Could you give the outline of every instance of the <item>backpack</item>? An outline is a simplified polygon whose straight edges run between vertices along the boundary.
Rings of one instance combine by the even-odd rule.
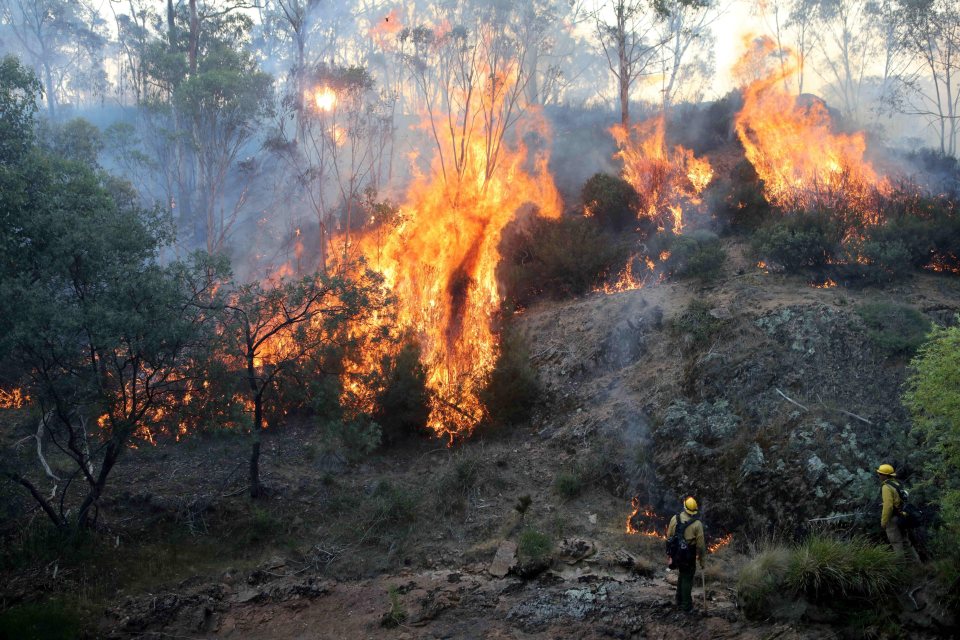
[[[905,489],[896,481],[888,481],[887,484],[895,489],[901,501],[901,505],[896,515],[899,517],[900,526],[904,529],[913,529],[921,526],[923,516],[922,511],[908,502],[909,492]]]
[[[687,527],[699,519],[694,515],[689,521],[682,523],[679,512],[676,517],[676,525],[674,535],[669,538],[666,542],[666,549],[669,560],[669,569],[688,568],[694,565],[696,560],[696,545],[695,541],[689,541],[685,540],[684,535]]]

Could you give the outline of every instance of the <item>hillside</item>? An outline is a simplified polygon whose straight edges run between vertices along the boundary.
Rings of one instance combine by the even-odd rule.
[[[263,471],[270,497],[253,503],[244,496],[247,440],[229,433],[129,451],[118,467],[99,515],[103,538],[82,554],[46,548],[29,522],[40,524],[25,495],[5,487],[6,532],[22,544],[20,565],[5,569],[4,601],[13,606],[55,592],[80,625],[94,625],[98,637],[166,637],[285,638],[312,637],[669,637],[835,638],[834,620],[799,614],[793,622],[750,624],[736,607],[736,573],[758,538],[809,528],[807,520],[871,509],[877,500],[872,468],[887,459],[909,472],[912,462],[899,395],[907,359],[890,353],[864,323],[863,306],[883,300],[912,305],[934,322],[949,323],[960,306],[960,281],[922,274],[885,289],[813,288],[803,278],[768,274],[735,257],[723,277],[709,286],[675,280],[643,289],[532,305],[512,321],[525,338],[544,393],[529,424],[485,432],[451,448],[434,439],[412,440],[357,460],[329,447],[323,428],[299,417],[265,433]],[[625,532],[633,497],[650,512],[630,522],[640,531],[659,530],[686,493],[698,495],[715,553],[708,562],[707,611],[693,620],[672,610],[674,576],[664,568],[662,539]],[[900,621],[913,637],[933,636],[950,620],[925,589],[901,597],[905,613],[931,602]],[[509,573],[511,542],[520,543],[521,560]],[[741,248],[728,240],[728,252],[737,256]],[[24,418],[6,411],[4,421]],[[497,571],[497,554],[508,559]]]

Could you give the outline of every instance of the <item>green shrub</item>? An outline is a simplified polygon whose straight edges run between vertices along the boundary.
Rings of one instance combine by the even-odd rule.
[[[710,313],[713,307],[710,303],[702,299],[697,298],[691,302],[683,313],[669,321],[668,327],[671,332],[683,338],[688,348],[695,350],[702,349],[710,346],[715,339],[721,334],[728,324],[726,320],[713,317]]]
[[[895,592],[903,568],[893,550],[886,546],[878,546],[862,538],[855,538],[846,540],[815,535],[793,550],[785,577],[786,585],[794,595],[802,595],[815,602],[828,602],[851,598],[875,598]]]
[[[630,252],[629,242],[604,232],[593,218],[573,217],[552,220],[522,217],[504,229],[499,249],[502,258],[497,268],[497,276],[504,292],[505,306],[512,309],[525,307],[539,297],[562,298],[581,295],[597,287],[608,274],[622,268]]]
[[[382,626],[388,628],[394,628],[399,626],[407,620],[408,615],[406,609],[400,600],[400,593],[398,587],[392,587],[388,590],[389,604],[389,609],[384,615],[381,621]]]
[[[554,489],[560,496],[568,500],[577,497],[586,488],[586,480],[580,471],[576,469],[572,471],[563,471],[557,474],[554,481]]]
[[[553,548],[553,544],[549,536],[533,528],[526,528],[521,533],[519,538],[517,551],[518,555],[518,562],[522,564],[541,563],[550,557]]]
[[[820,267],[837,260],[842,254],[841,241],[844,235],[843,225],[836,216],[824,212],[816,213],[792,213],[759,229],[752,240],[752,249],[757,259],[765,261],[769,264],[779,264],[788,272],[810,267]]]
[[[615,232],[619,232],[629,228],[636,223],[639,200],[637,192],[626,180],[603,173],[598,173],[587,180],[582,189],[581,196],[585,208],[590,214],[601,226]]]
[[[83,636],[83,624],[81,614],[77,609],[57,600],[51,600],[46,602],[15,605],[0,613],[0,639],[21,640],[72,640]]]
[[[738,601],[748,617],[759,618],[768,615],[777,604],[798,597],[843,611],[864,603],[871,607],[877,606],[878,600],[895,595],[903,573],[903,566],[893,550],[886,546],[878,546],[862,538],[844,539],[821,536],[814,536],[792,547],[776,546],[766,549],[752,559],[740,572],[737,588]]]
[[[911,372],[903,400],[913,419],[912,433],[921,445],[925,462],[924,473],[942,510],[943,525],[942,534],[951,537],[954,543],[960,534],[960,476],[956,471],[960,466],[960,325],[948,328],[934,328],[928,339],[911,362]]]
[[[426,370],[421,363],[421,351],[419,346],[414,340],[407,340],[403,345],[395,357],[385,357],[382,363],[382,369],[384,378],[382,387],[375,400],[373,419],[381,428],[384,443],[392,443],[407,435],[418,433],[424,430],[430,411],[430,394],[426,383],[427,377]]]
[[[499,425],[514,424],[528,420],[540,395],[540,385],[535,371],[529,362],[530,356],[525,342],[519,333],[512,331],[505,331],[501,338],[500,352],[495,365],[479,395],[486,408],[491,423]]]
[[[667,271],[679,277],[689,277],[707,281],[714,279],[719,275],[727,256],[718,236],[709,230],[695,230],[689,233],[677,236],[670,234],[660,234],[665,240],[651,243],[658,253],[665,250],[671,253],[664,263]]]
[[[911,356],[923,343],[931,327],[931,323],[925,315],[911,306],[885,302],[875,302],[862,305],[857,310],[867,328],[867,335],[872,344],[883,353],[890,356]]]

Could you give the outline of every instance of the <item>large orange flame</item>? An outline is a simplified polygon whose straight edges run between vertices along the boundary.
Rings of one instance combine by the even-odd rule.
[[[815,98],[801,101],[784,90],[784,79],[795,73],[798,65],[797,56],[788,49],[779,49],[770,37],[745,39],[746,52],[733,71],[745,82],[743,107],[735,119],[735,127],[747,157],[764,183],[764,195],[770,203],[788,210],[797,210],[824,207],[856,211],[867,222],[874,222],[869,211],[868,201],[875,189],[882,189],[886,186],[869,162],[864,159],[866,143],[863,133],[844,134],[832,132],[830,115],[823,102]],[[778,56],[790,58],[782,65]]]
[[[623,161],[623,178],[634,187],[641,199],[639,216],[653,220],[663,227],[669,225],[675,233],[681,233],[684,227],[683,216],[683,204],[700,205],[699,196],[713,178],[713,172],[709,162],[695,157],[693,152],[679,145],[669,150],[665,140],[665,118],[661,115],[633,125],[628,129],[619,124],[613,126],[610,131],[616,142],[618,150],[615,156]]]

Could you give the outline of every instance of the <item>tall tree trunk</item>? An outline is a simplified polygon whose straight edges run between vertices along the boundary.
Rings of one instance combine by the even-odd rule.
[[[255,358],[255,352],[252,343],[248,338],[247,359],[248,382],[254,403],[254,418],[251,433],[251,455],[249,465],[250,497],[256,498],[263,494],[259,476],[259,461],[261,449],[262,411],[262,391],[258,387],[254,362]]]

